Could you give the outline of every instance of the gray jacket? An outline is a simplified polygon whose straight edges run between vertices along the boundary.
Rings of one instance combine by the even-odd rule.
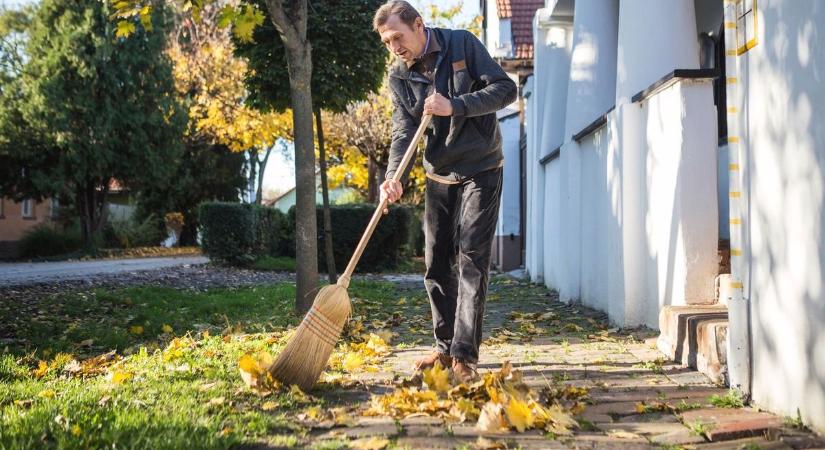
[[[501,166],[503,159],[500,130],[495,112],[516,100],[517,86],[491,57],[481,42],[468,31],[432,28],[441,48],[436,64],[435,85],[437,92],[451,100],[454,115],[450,117],[434,117],[425,135],[424,167],[428,174],[447,181],[458,181],[484,171]],[[392,139],[386,178],[393,176],[421,120],[425,98],[431,93],[431,81],[410,69],[399,59],[390,70],[389,81],[394,105]],[[402,178],[407,179],[412,163]]]

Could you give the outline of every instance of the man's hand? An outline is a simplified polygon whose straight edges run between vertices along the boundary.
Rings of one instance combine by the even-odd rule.
[[[440,94],[436,92],[425,99],[423,113],[438,116],[450,116],[453,114],[453,110],[451,101]]]
[[[392,179],[387,179],[381,184],[380,189],[380,200],[382,203],[384,199],[387,198],[389,203],[393,203],[399,200],[403,193],[403,188],[400,182],[396,181]],[[388,213],[388,209],[385,208],[383,212],[386,214]]]

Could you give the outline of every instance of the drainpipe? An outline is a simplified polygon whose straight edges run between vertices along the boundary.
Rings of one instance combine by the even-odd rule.
[[[750,252],[745,242],[744,229],[747,218],[747,198],[744,191],[744,171],[746,167],[747,146],[744,134],[746,127],[743,121],[742,107],[744,104],[739,62],[737,54],[736,4],[735,0],[724,0],[725,55],[726,59],[726,90],[727,102],[729,161],[729,204],[731,259],[731,277],[728,304],[729,325],[727,344],[727,362],[729,386],[738,391],[746,398],[751,398],[751,375],[750,314],[750,303],[745,295],[744,280],[748,271]]]

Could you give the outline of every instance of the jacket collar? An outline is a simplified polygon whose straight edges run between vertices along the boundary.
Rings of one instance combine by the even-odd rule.
[[[403,60],[397,57],[395,62],[391,67],[389,75],[391,77],[429,83],[425,77],[417,76],[416,72],[412,71]],[[434,38],[436,38],[441,50],[436,64],[437,71],[443,61],[449,47],[451,36],[451,30],[439,28],[430,28]]]

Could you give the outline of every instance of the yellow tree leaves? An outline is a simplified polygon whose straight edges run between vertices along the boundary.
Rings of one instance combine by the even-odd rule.
[[[222,144],[237,152],[271,147],[279,137],[291,140],[292,122],[291,113],[262,113],[244,105],[247,94],[243,81],[247,68],[245,60],[234,56],[232,43],[228,34],[217,31],[211,26],[209,19],[197,24],[187,22],[186,34],[192,37],[183,43],[173,40],[167,52],[174,65],[173,73],[177,91],[188,99],[190,124],[187,135],[194,139],[202,139],[214,144]],[[232,10],[243,22],[252,27],[247,30],[236,26],[236,32],[249,33],[258,19],[259,11],[248,8],[239,12]],[[207,9],[217,21],[225,20],[226,9],[219,10]]]

